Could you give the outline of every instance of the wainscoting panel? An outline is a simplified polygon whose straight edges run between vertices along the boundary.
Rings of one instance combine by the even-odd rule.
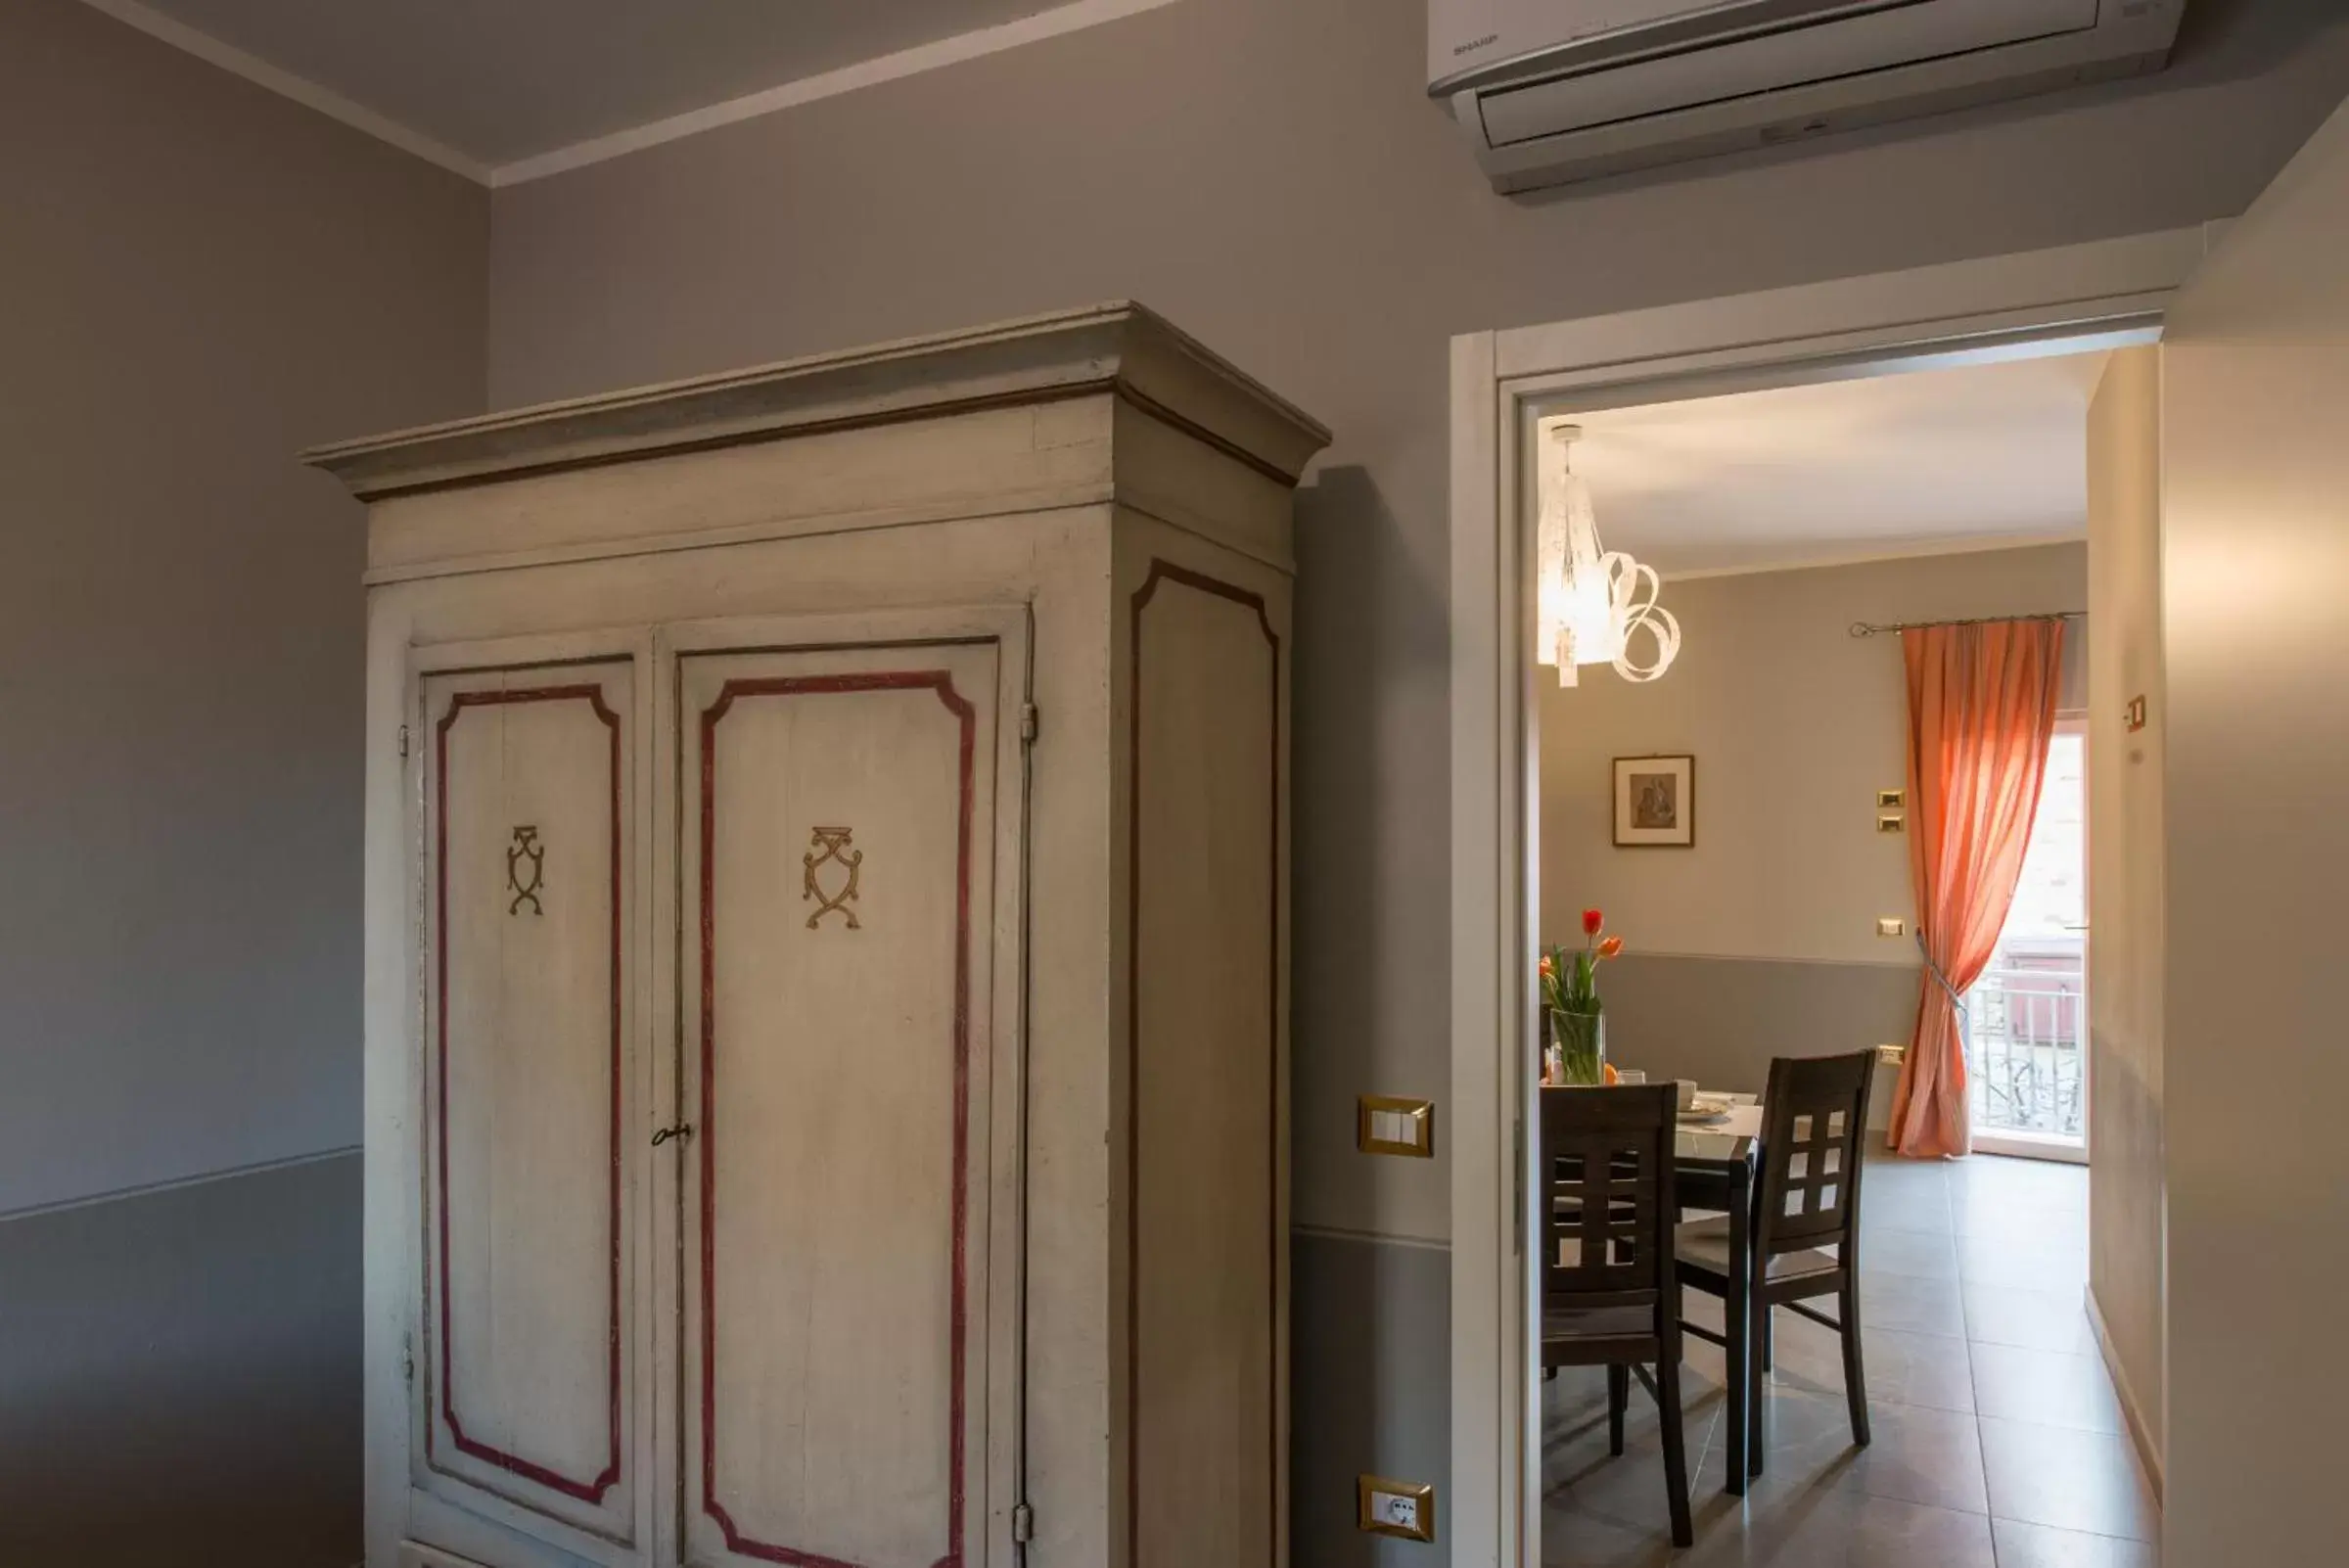
[[[1321,1231],[1292,1231],[1292,1568],[1426,1568],[1449,1560],[1444,1508],[1450,1497],[1450,1251],[1441,1246]],[[1356,1524],[1356,1480],[1362,1473],[1432,1484],[1438,1488],[1437,1546],[1360,1533]]]
[[[1645,1070],[1653,1079],[1693,1078],[1707,1088],[1761,1092],[1773,1056],[1810,1056],[1846,1053],[1911,1038],[1922,971],[1917,963],[1864,964],[1627,954],[1602,970],[1610,1060],[1619,1066]],[[1892,1075],[1888,1069],[1879,1075],[1870,1122],[1882,1126],[1888,1115]]]
[[[360,1159],[356,1152],[0,1221],[0,1563],[83,1568],[216,1568],[228,1553],[241,1568],[346,1568],[361,1555]]]

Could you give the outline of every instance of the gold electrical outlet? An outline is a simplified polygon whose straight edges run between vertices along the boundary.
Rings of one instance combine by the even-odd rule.
[[[1362,1153],[1420,1158],[1433,1158],[1433,1104],[1430,1100],[1380,1095],[1361,1095],[1358,1102],[1358,1147]]]
[[[1906,789],[1889,789],[1877,791],[1876,803],[1879,810],[1896,810],[1906,808]]]
[[[1904,1064],[1907,1045],[1886,1043],[1877,1045],[1876,1050],[1880,1065],[1898,1068]]]
[[[1898,938],[1907,935],[1906,921],[1898,918],[1887,917],[1879,918],[1876,924],[1876,933],[1881,938]]]
[[[1905,831],[1905,818],[1898,814],[1879,814],[1877,821],[1877,832],[1885,834],[1898,834]]]
[[[1358,1528],[1364,1532],[1428,1543],[1436,1540],[1436,1498],[1433,1486],[1399,1482],[1365,1474],[1358,1477]]]

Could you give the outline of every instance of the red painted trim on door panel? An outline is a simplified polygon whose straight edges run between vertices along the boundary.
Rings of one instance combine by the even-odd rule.
[[[1282,1237],[1279,1225],[1280,1155],[1280,741],[1281,643],[1263,597],[1249,589],[1155,558],[1143,582],[1130,597],[1128,628],[1128,842],[1127,1200],[1128,1205],[1127,1305],[1128,1373],[1127,1452],[1128,1568],[1141,1568],[1139,1510],[1140,1347],[1139,1322],[1141,1251],[1138,1219],[1140,1165],[1140,1116],[1135,1097],[1140,1062],[1139,1016],[1141,876],[1142,621],[1162,582],[1173,582],[1253,610],[1269,650],[1271,664],[1269,774],[1270,946],[1267,1048],[1270,1074],[1268,1146],[1271,1173],[1267,1214],[1272,1386],[1268,1390],[1267,1475],[1278,1476],[1281,1466],[1279,1419],[1282,1364],[1279,1303]],[[1270,1561],[1280,1561],[1280,1498],[1276,1485],[1272,1501]]]
[[[953,1123],[952,1130],[948,1548],[935,1568],[962,1568],[965,1519],[967,1263],[970,927],[976,709],[955,690],[950,671],[932,669],[729,680],[701,717],[701,1096],[699,1135],[701,1168],[701,1402],[703,1508],[722,1531],[728,1549],[745,1556],[806,1568],[859,1568],[856,1564],[746,1537],[715,1496],[714,1184],[714,941],[715,729],[739,697],[858,694],[891,691],[932,690],[959,723],[959,810],[953,1031]]]
[[[436,729],[436,940],[438,1083],[437,1103],[439,1358],[441,1413],[458,1452],[553,1492],[598,1505],[622,1474],[622,1325],[621,1321],[622,1020],[622,756],[620,718],[605,703],[602,685],[577,685],[456,692]],[[608,1462],[594,1479],[582,1482],[467,1436],[455,1409],[448,1213],[447,773],[449,733],[466,709],[583,700],[607,727],[610,741],[611,1007],[609,1166],[610,1248],[608,1289]],[[428,1461],[434,1427],[427,1423]]]

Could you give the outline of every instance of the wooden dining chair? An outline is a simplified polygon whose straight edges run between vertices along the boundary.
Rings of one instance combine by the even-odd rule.
[[[1762,1171],[1751,1232],[1749,1403],[1756,1425],[1750,1453],[1752,1474],[1763,1473],[1763,1448],[1759,1432],[1763,1377],[1771,1360],[1771,1314],[1781,1306],[1839,1334],[1852,1434],[1860,1447],[1870,1442],[1862,1349],[1859,1284],[1859,1226],[1867,1106],[1877,1059],[1875,1051],[1841,1056],[1773,1059],[1764,1101]],[[1727,1298],[1732,1267],[1729,1222],[1725,1217],[1681,1224],[1675,1237],[1680,1283]],[[1838,1300],[1833,1319],[1807,1303],[1832,1294]],[[1699,1325],[1682,1324],[1686,1330],[1717,1344],[1724,1339]]]
[[[1544,1089],[1541,1096],[1542,1242],[1542,1356],[1543,1368],[1603,1365],[1608,1368],[1610,1452],[1623,1454],[1630,1381],[1635,1372],[1659,1405],[1673,1542],[1683,1548],[1693,1544],[1680,1386],[1681,1339],[1673,1246],[1676,1211],[1674,1176],[1675,1089],[1665,1085]]]

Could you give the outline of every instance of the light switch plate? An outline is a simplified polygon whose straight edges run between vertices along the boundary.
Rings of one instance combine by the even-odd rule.
[[[1876,804],[1880,810],[1896,810],[1905,808],[1907,793],[1905,789],[1886,789],[1877,792]]]
[[[1905,831],[1905,817],[1899,814],[1879,814],[1877,821],[1877,832],[1885,834],[1898,834]]]
[[[1881,938],[1898,938],[1907,935],[1906,920],[1890,917],[1878,918],[1876,925],[1876,933]]]
[[[1358,1477],[1358,1528],[1365,1532],[1429,1543],[1436,1540],[1436,1499],[1433,1486],[1400,1482],[1365,1474]]]
[[[1898,1068],[1904,1064],[1907,1046],[1900,1044],[1887,1043],[1878,1045],[1876,1049],[1880,1065]]]
[[[1418,1158],[1433,1158],[1434,1106],[1430,1100],[1383,1095],[1361,1095],[1358,1103],[1358,1148],[1364,1153]]]

